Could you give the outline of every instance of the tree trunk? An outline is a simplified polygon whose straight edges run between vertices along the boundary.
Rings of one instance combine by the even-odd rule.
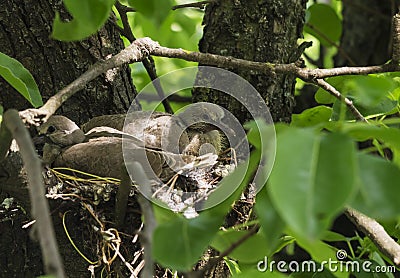
[[[302,30],[304,22],[306,0],[285,1],[281,0],[268,0],[264,1],[252,0],[240,0],[234,1],[224,0],[217,3],[208,5],[204,19],[204,35],[200,42],[200,51],[261,62],[284,63],[294,62],[298,57],[296,57],[297,47],[297,39],[302,37]],[[240,75],[252,84],[262,96],[269,108],[274,121],[289,122],[294,104],[294,91],[295,77],[281,74],[274,76],[256,73],[246,70],[228,69]],[[232,112],[242,122],[251,119],[245,108],[228,96],[221,93],[200,89],[193,92],[194,101],[205,101],[215,103],[223,106]],[[245,97],[251,99],[250,94]]]
[[[343,31],[340,43],[340,48],[351,58],[351,62],[339,52],[335,58],[335,66],[337,67],[349,65],[354,66],[362,66],[383,64],[389,60],[391,55],[391,27],[392,17],[395,13],[400,2],[399,0],[393,1],[367,0],[347,0],[343,2]]]
[[[62,7],[62,1],[50,0],[30,1],[12,1],[0,0],[0,51],[20,61],[33,75],[38,85],[44,101],[78,77],[97,61],[106,59],[111,55],[118,53],[124,46],[111,21],[95,35],[81,42],[65,43],[51,39],[51,28],[56,10],[60,11],[62,18],[69,18],[68,14]],[[129,67],[126,66],[114,72],[108,72],[87,85],[85,89],[74,96],[63,105],[59,112],[79,123],[85,122],[94,116],[117,113],[123,113],[129,108],[131,101],[136,97],[136,92],[131,80]],[[29,103],[4,81],[0,79],[0,102],[5,109],[12,108],[20,110],[31,107]]]
[[[63,18],[70,17],[63,7],[61,0],[38,0],[12,1],[0,0],[0,51],[18,60],[32,73],[38,85],[44,101],[78,77],[97,61],[106,59],[123,49],[123,43],[110,20],[97,34],[81,42],[66,43],[54,40],[50,37],[52,23],[57,9]],[[12,197],[20,203],[11,203],[11,209],[5,210],[0,209],[0,266],[2,277],[36,277],[44,273],[39,244],[29,237],[32,227],[23,229],[22,226],[30,221],[26,179],[19,153],[12,151],[0,165],[0,203],[7,197]],[[132,83],[129,66],[124,67],[108,72],[92,81],[81,91],[66,102],[58,112],[81,124],[92,117],[104,114],[125,113],[136,96],[136,90]],[[61,213],[67,210],[62,202],[51,201],[53,209],[53,219],[60,250],[68,277],[89,277],[88,262],[83,259],[72,246],[67,237],[61,222]],[[88,221],[78,212],[83,209],[77,204],[67,218],[67,228],[76,245],[90,259],[97,261],[95,245],[102,240],[93,236],[94,232],[81,224]],[[5,109],[14,108],[20,110],[31,107],[29,103],[4,81],[0,79],[0,103]],[[134,105],[139,109],[139,104]]]

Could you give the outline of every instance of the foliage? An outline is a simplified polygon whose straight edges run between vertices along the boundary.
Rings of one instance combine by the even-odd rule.
[[[0,52],[0,76],[2,77],[24,97],[35,107],[43,106],[42,98],[36,83],[33,77],[30,73],[21,63],[14,59]]]
[[[66,41],[82,40],[100,29],[109,17],[112,8],[116,0],[87,0],[83,1],[63,0],[64,4],[72,16],[72,20],[68,22],[63,22],[60,18],[58,11],[53,24],[53,31],[52,36],[56,39]]]
[[[173,1],[171,0],[160,1],[154,0],[145,1],[135,0],[128,0],[129,5],[133,7],[140,14],[148,18],[154,23],[156,28],[159,28],[160,26],[167,17],[173,5]]]
[[[304,30],[308,33],[314,36],[325,46],[330,46],[334,42],[338,41],[340,37],[342,29],[341,22],[337,14],[329,5],[325,4],[314,4],[308,8],[306,17],[307,21]]]

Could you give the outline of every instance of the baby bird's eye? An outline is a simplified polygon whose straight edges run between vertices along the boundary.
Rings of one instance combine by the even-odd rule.
[[[47,132],[49,134],[50,134],[56,131],[56,130],[55,126],[52,125],[48,127]]]

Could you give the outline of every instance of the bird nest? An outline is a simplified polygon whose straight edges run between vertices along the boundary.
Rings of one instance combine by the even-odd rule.
[[[81,257],[86,260],[89,266],[88,270],[92,273],[111,273],[118,268],[126,277],[139,274],[144,265],[143,256],[143,250],[138,240],[138,236],[143,226],[140,209],[135,196],[139,193],[135,185],[130,190],[125,221],[123,227],[117,227],[115,219],[115,197],[119,188],[120,180],[113,178],[106,178],[93,175],[69,168],[49,168],[46,172],[48,186],[47,191],[47,198],[55,200],[63,208],[58,210],[61,214],[65,233],[72,246]],[[196,205],[202,202],[216,188],[219,181],[231,172],[234,167],[221,161],[212,167],[199,169],[175,176],[165,184],[154,184],[152,190],[154,196],[169,206],[173,211],[182,212],[188,217],[193,217],[196,213]],[[78,239],[73,233],[77,225],[81,226],[79,230],[83,231],[82,240]],[[157,277],[162,277],[168,270],[157,267]],[[185,199],[185,192],[194,192],[193,198]]]
[[[218,182],[235,168],[233,164],[227,164],[220,161],[216,165],[205,168],[197,169],[184,173],[178,173],[165,183],[153,181],[152,186],[152,193],[154,198],[166,204],[173,212],[192,212],[196,211],[212,192],[217,188]],[[55,168],[49,168],[47,172],[47,177],[51,180],[50,185],[47,190],[47,198],[53,199],[70,200],[82,200],[96,206],[101,204],[108,203],[113,200],[121,180],[114,178],[110,178],[97,176],[74,169],[60,167]],[[128,197],[134,197],[138,192],[136,186],[133,184]]]

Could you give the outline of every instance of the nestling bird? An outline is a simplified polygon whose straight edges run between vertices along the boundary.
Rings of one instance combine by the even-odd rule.
[[[163,180],[167,180],[173,176],[177,170],[183,169],[187,169],[189,164],[195,167],[200,166],[206,166],[215,164],[217,156],[211,154],[200,157],[170,153],[146,147],[144,142],[130,134],[125,133],[110,127],[99,126],[91,129],[85,134],[74,122],[63,116],[51,116],[48,121],[39,127],[39,134],[47,136],[48,140],[43,149],[43,160],[48,163],[56,167],[67,167],[79,170],[100,176],[120,178],[122,168],[124,164],[124,158],[122,149],[123,139],[126,153],[126,158],[135,160],[141,162],[145,160],[148,161],[149,167],[144,167],[149,178],[158,177]]]
[[[211,109],[199,105],[185,111],[177,115],[173,115],[162,112],[140,111],[131,112],[127,114],[106,115],[92,118],[91,120],[82,126],[83,131],[87,132],[95,127],[104,126],[111,127],[116,129],[133,135],[144,142],[146,147],[172,152],[198,156],[211,152],[219,155],[224,145],[224,138],[216,125],[223,125],[224,111],[218,107],[214,107]],[[205,118],[211,123],[200,121]]]

